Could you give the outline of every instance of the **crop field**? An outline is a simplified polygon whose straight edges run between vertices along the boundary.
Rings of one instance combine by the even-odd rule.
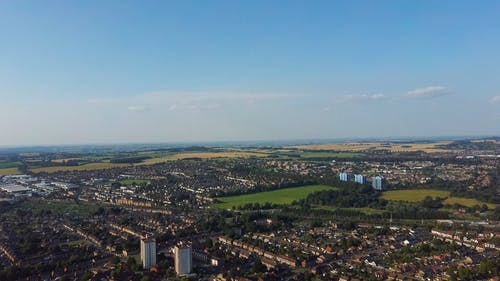
[[[429,153],[441,152],[450,151],[439,147],[441,146],[449,144],[449,141],[441,141],[443,142],[421,143],[400,143],[378,142],[361,142],[349,143],[327,144],[304,145],[300,146],[294,146],[291,148],[310,150],[323,150],[344,151],[348,151],[357,152],[369,150],[388,150],[392,152],[410,152],[423,151]]]
[[[180,159],[195,158],[200,158],[204,159],[213,158],[239,158],[260,157],[264,157],[268,155],[263,153],[249,152],[188,152],[186,153],[181,153],[172,155],[171,157],[176,160]]]
[[[130,166],[130,164],[114,163],[110,163],[102,162],[100,163],[92,163],[76,166],[58,166],[46,167],[36,168],[30,169],[31,172],[36,173],[41,173],[45,172],[48,173],[52,173],[64,171],[81,171],[94,170],[107,169],[119,167],[123,167]]]
[[[64,158],[60,159],[56,159],[50,161],[52,162],[57,163],[62,163],[70,161],[85,161],[85,159],[83,158]]]
[[[311,152],[307,151],[309,152],[304,152],[300,153],[300,157],[303,158],[353,158],[362,156],[364,154],[359,153],[345,152],[323,152],[319,151],[315,152]]]
[[[1,168],[0,171],[0,176],[9,175],[15,175],[20,174],[20,171],[16,168]]]
[[[444,200],[443,204],[447,205],[451,205],[458,204],[467,207],[472,207],[477,205],[482,206],[483,204],[487,205],[489,209],[493,209],[497,207],[497,205],[495,204],[489,203],[485,203],[476,199],[470,198],[455,197],[451,197]]]
[[[281,205],[290,204],[295,200],[299,200],[305,198],[310,194],[317,191],[335,189],[334,187],[322,185],[312,185],[308,186],[305,186],[281,189],[272,191],[262,192],[251,194],[218,198],[223,203],[218,203],[211,205],[218,208],[229,209],[233,207],[243,206],[248,203],[256,203],[263,204],[268,203]]]
[[[387,191],[383,192],[382,197],[383,199],[391,201],[402,201],[413,202],[424,201],[425,197],[430,196],[433,198],[441,197],[439,198],[445,198],[449,197],[450,193],[449,191],[438,190],[432,189],[409,189],[407,190],[397,190]]]

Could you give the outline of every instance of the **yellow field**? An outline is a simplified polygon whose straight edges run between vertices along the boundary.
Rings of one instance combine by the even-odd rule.
[[[166,156],[164,157],[160,157],[147,159],[141,162],[136,164],[137,165],[151,165],[163,163],[170,161],[176,160],[170,156]]]
[[[492,139],[487,139],[485,140],[472,140],[471,142],[475,143],[488,142],[494,143],[496,144],[500,144],[500,141],[499,141]]]
[[[497,207],[497,205],[495,204],[482,202],[476,199],[470,198],[454,197],[450,197],[443,201],[443,204],[448,205],[446,204],[452,205],[457,204],[468,207],[472,207],[477,205],[481,206],[485,203],[487,205],[489,209],[493,209]]]
[[[189,152],[187,153],[183,153],[177,154],[170,156],[174,159],[198,158],[208,159],[209,158],[239,158],[260,157],[264,157],[268,154],[253,152]]]
[[[20,174],[20,171],[16,168],[3,168],[5,169],[0,169],[0,176],[9,175],[15,175]]]
[[[46,167],[30,169],[31,172],[36,173],[40,173],[44,172],[49,173],[53,173],[63,171],[82,171],[93,170],[108,169],[118,167],[122,167],[131,166],[130,164],[114,163],[91,163],[87,164],[78,166],[60,166]]]
[[[56,163],[61,163],[69,161],[76,161],[85,160],[82,158],[66,158],[62,159],[55,159],[50,161]]]
[[[443,142],[425,143],[408,143],[403,144],[399,143],[379,142],[374,142],[360,143],[356,142],[352,143],[324,144],[311,145],[293,146],[291,148],[311,150],[324,150],[347,151],[361,151],[378,149],[381,150],[389,150],[392,152],[408,152],[423,151],[429,153],[452,151],[440,148],[437,146],[449,144],[449,141],[441,141]]]
[[[425,197],[430,196],[433,198],[441,197],[439,198],[445,198],[449,197],[450,193],[449,191],[438,190],[428,189],[410,189],[408,190],[397,190],[387,191],[383,192],[382,197],[383,199],[391,201],[402,201],[413,202],[424,201]]]
[[[140,163],[136,163],[135,165],[151,165],[158,164],[170,161],[193,158],[209,159],[210,158],[237,158],[260,157],[264,157],[268,154],[257,152],[253,152],[233,151],[231,152],[226,151],[222,152],[192,152],[180,153],[162,157],[147,159]],[[52,173],[63,171],[80,171],[93,170],[106,169],[120,167],[132,166],[134,164],[120,163],[101,162],[97,163],[91,163],[78,166],[59,166],[35,168],[29,170],[34,173],[39,173],[43,172]],[[69,158],[67,159],[63,159],[53,160],[62,163],[63,160],[75,160],[78,158]]]

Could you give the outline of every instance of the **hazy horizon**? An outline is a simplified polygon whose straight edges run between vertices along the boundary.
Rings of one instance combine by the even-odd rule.
[[[186,1],[145,2],[123,1],[88,1],[76,2],[54,1],[5,1],[0,3],[0,31],[4,38],[0,50],[0,146],[66,145],[127,143],[214,142],[319,139],[449,136],[500,136],[500,51],[500,1],[441,1],[437,2],[411,1],[282,2],[256,1],[241,2],[229,1],[194,2]]]

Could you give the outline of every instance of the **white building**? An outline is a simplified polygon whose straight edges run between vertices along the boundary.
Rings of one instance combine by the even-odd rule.
[[[156,242],[154,238],[144,238],[146,239],[141,239],[141,252],[140,252],[142,263],[144,269],[148,269],[152,267],[152,266],[156,264]]]
[[[192,269],[192,249],[190,245],[183,244],[179,244],[174,248],[175,258],[175,272],[176,270],[177,275],[181,276],[182,275],[187,275],[191,273]]]

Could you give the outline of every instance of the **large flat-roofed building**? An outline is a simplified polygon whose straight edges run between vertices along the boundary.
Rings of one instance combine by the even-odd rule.
[[[140,251],[142,263],[144,269],[148,269],[152,267],[152,266],[156,264],[156,242],[154,238],[144,238],[146,239],[141,239],[141,248],[140,246],[141,253]]]
[[[177,275],[181,276],[182,275],[187,275],[191,273],[192,269],[192,249],[190,245],[183,243],[179,243],[179,244],[175,246],[174,250],[175,256],[175,270],[177,274]]]
[[[12,194],[16,196],[31,196],[32,191],[31,189],[21,185],[15,184],[4,184],[0,185],[0,190]]]

